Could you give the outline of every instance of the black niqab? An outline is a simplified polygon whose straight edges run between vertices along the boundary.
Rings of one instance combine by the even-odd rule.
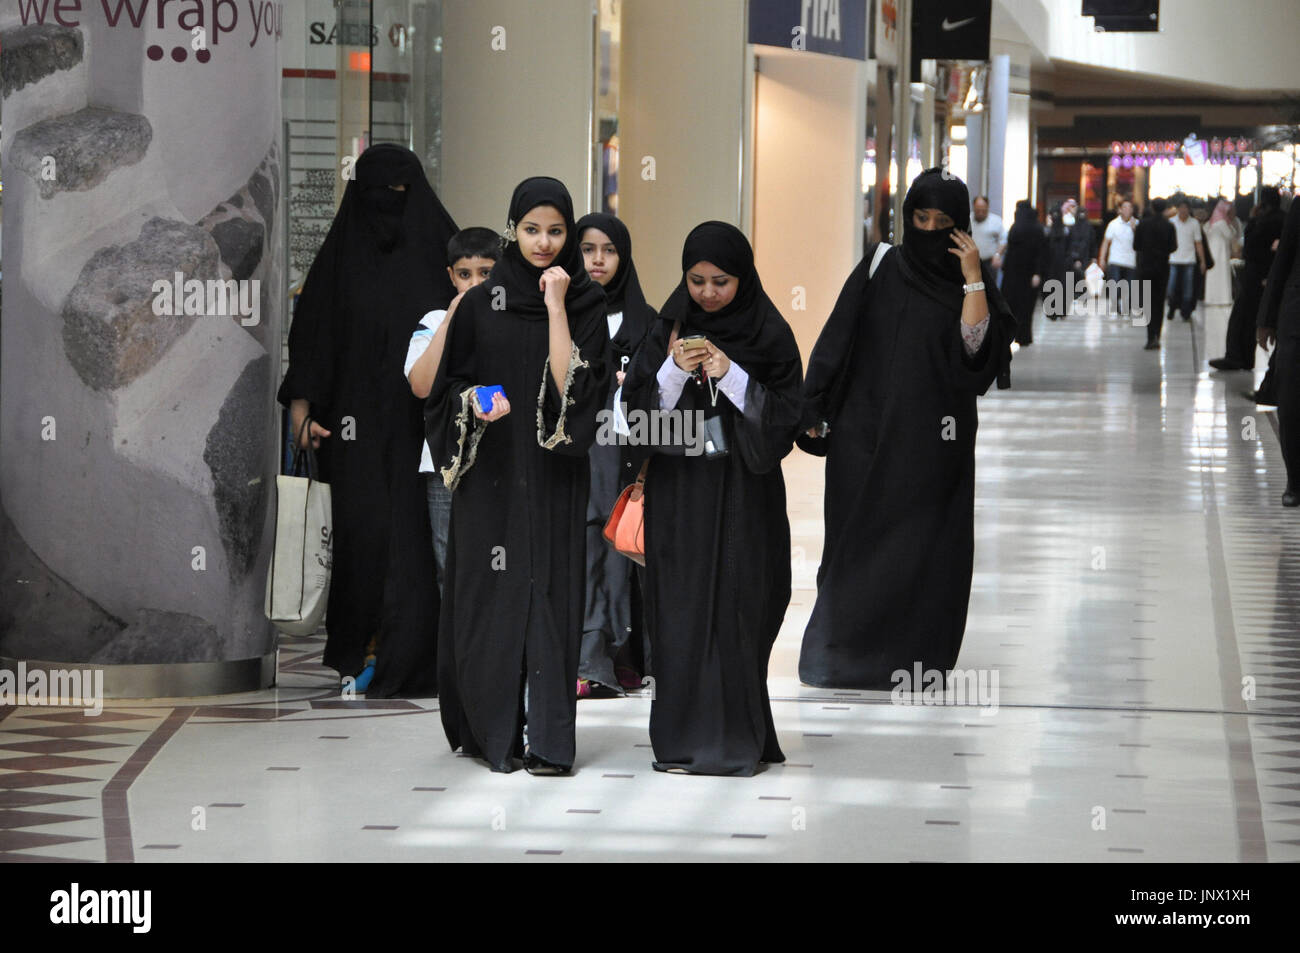
[[[428,695],[436,693],[436,595],[427,507],[419,474],[422,431],[421,404],[411,393],[402,371],[412,331],[426,312],[445,307],[454,294],[445,266],[446,245],[457,227],[430,187],[417,156],[403,147],[381,143],[363,152],[326,238],[306,278],[289,333],[289,367],[277,396],[286,407],[295,399],[309,400],[311,417],[331,432],[319,451],[322,477],[331,484],[334,550],[324,663],[348,677],[360,673],[371,638],[378,638],[376,668],[369,696]]]
[[[951,240],[955,229],[970,231],[970,205],[968,189],[961,180],[935,167],[922,173],[913,182],[906,196],[903,209],[903,232],[902,257],[905,266],[904,274],[910,284],[944,303],[954,303],[960,308],[963,279],[960,260],[950,251],[956,247]],[[954,226],[931,230],[918,229],[913,221],[913,213],[918,209],[940,209],[952,219]]]

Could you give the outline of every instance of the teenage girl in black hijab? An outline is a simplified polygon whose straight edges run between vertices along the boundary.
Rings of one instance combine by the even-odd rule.
[[[903,205],[904,244],[885,253],[872,277],[869,254],[849,278],[809,360],[804,424],[818,435],[801,434],[800,446],[826,458],[825,535],[816,602],[803,641],[798,674],[804,683],[824,687],[891,690],[900,669],[912,680],[915,665],[945,672],[954,666],[964,633],[973,567],[976,401],[997,378],[1000,387],[1009,386],[1010,345],[1016,326],[968,234],[969,200],[965,184],[935,168],[915,179]]]
[[[609,547],[601,536],[605,521],[622,488],[636,479],[627,451],[612,443],[597,444],[590,450],[591,486],[587,515],[587,570],[586,609],[579,669],[578,697],[587,697],[602,690],[622,694],[625,689],[640,687],[643,661],[638,639],[640,632],[635,564]],[[612,370],[604,410],[612,414],[614,397],[629,362],[658,314],[645,301],[633,261],[630,236],[624,224],[615,216],[594,212],[576,222],[580,246],[588,273],[604,289],[611,346]]]
[[[416,155],[398,145],[382,144],[367,149],[358,161],[330,230],[308,274],[289,334],[289,367],[279,391],[279,401],[290,408],[294,432],[318,447],[323,478],[331,484],[333,516],[333,557],[324,663],[345,676],[360,676],[357,686],[371,696],[436,695],[437,592],[429,583],[432,570],[430,531],[418,475],[422,433],[421,405],[406,387],[402,368],[409,337],[425,312],[447,305],[454,293],[444,266],[445,246],[457,228],[431,189]]]
[[[706,222],[688,234],[682,254],[683,277],[636,356],[623,388],[631,411],[677,410],[698,417],[717,418],[730,450],[726,456],[689,455],[703,446],[665,445],[638,448],[650,456],[645,495],[646,617],[655,678],[650,727],[656,769],[720,775],[752,776],[760,763],[784,761],[774,728],[767,689],[767,663],[791,594],[790,533],[780,461],[790,452],[799,420],[802,363],[792,332],[762,288],[748,241],[738,229],[720,222]],[[708,339],[707,348],[689,348],[682,340],[698,334]]]
[[[511,200],[504,253],[487,280],[462,297],[426,413],[429,449],[453,497],[439,656],[441,716],[451,747],[484,758],[494,771],[512,771],[518,757],[530,773],[566,773],[574,764],[577,673],[586,569],[584,535],[589,479],[588,451],[597,435],[597,414],[608,392],[608,338],[604,294],[584,270],[569,192],[553,178],[531,178],[518,185]],[[477,385],[504,388],[489,406],[476,407],[472,396]]]

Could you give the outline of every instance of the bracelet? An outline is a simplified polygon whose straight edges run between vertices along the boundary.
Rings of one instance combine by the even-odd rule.
[[[982,280],[977,282],[968,284],[963,284],[963,293],[968,294],[985,290],[985,284]]]

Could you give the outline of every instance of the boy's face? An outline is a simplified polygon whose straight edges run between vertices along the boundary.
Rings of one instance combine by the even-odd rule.
[[[448,270],[457,292],[463,293],[485,281],[490,273],[495,261],[491,259],[479,256],[473,257],[463,257],[457,260]]]

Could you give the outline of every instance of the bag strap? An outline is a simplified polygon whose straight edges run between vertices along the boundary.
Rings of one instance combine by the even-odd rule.
[[[298,476],[301,470],[308,479],[314,481],[318,480],[318,466],[314,449],[309,443],[307,447],[302,447],[301,440],[304,433],[309,433],[312,418],[309,414],[304,420],[302,427],[297,433],[295,441],[291,475]]]
[[[878,243],[870,264],[868,276],[869,278],[873,277],[877,270],[886,253],[892,246],[888,243],[883,241]]]

